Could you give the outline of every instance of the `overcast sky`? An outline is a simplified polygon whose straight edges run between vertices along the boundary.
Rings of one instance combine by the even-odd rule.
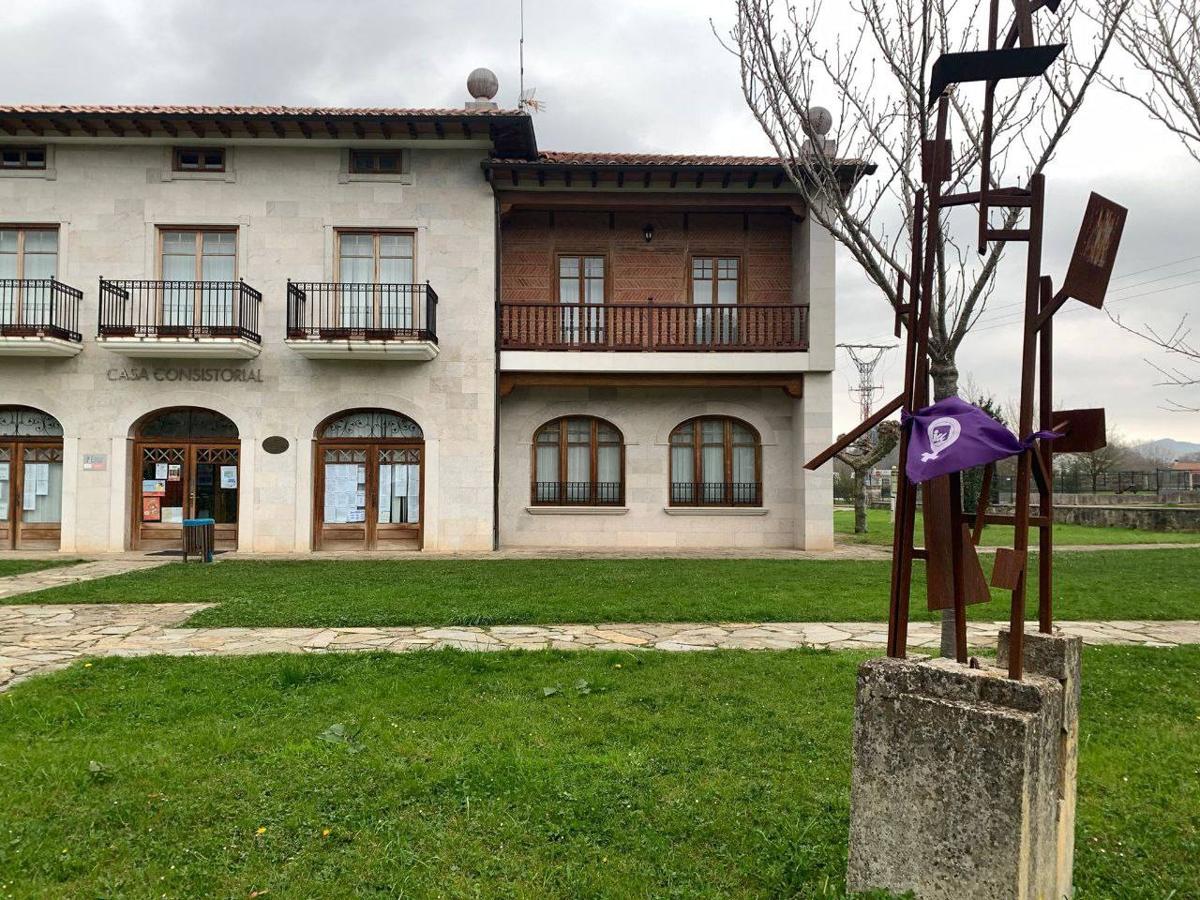
[[[411,2],[403,0],[354,0],[335,4],[313,0],[207,0],[203,3],[129,0],[43,0],[35,4],[9,4],[0,27],[0,102],[210,103],[421,107],[462,105],[466,73],[486,65],[499,75],[501,105],[515,106],[518,84],[518,0]],[[769,154],[770,148],[741,98],[735,60],[717,46],[708,18],[725,31],[732,17],[732,3],[703,0],[526,0],[526,82],[548,106],[535,120],[542,149]],[[1189,309],[1200,321],[1200,165],[1134,105],[1097,87],[1048,174],[1046,271],[1061,279],[1089,190],[1096,190],[1131,208],[1109,303],[1129,320],[1171,326]],[[1106,405],[1110,423],[1132,439],[1173,438],[1200,442],[1200,415],[1161,411],[1166,390],[1145,360],[1153,350],[1116,328],[1103,313],[1073,304],[1056,329],[1056,394],[1062,407]],[[1020,298],[998,293],[980,326],[960,350],[959,366],[975,384],[1004,403],[1016,396],[1019,335],[1010,304]],[[892,315],[847,258],[839,262],[839,342],[887,339]],[[846,389],[855,375],[840,357],[836,391],[838,430],[846,430],[857,418]],[[881,369],[888,392],[898,390],[902,367],[898,350]],[[843,15],[840,3],[826,3],[827,16]],[[1189,397],[1200,406],[1200,388]]]

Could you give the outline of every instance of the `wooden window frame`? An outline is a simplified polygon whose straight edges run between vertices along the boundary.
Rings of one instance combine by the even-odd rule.
[[[738,253],[715,253],[699,252],[689,254],[687,274],[688,286],[688,296],[691,306],[714,307],[722,306],[728,308],[729,305],[717,303],[719,281],[718,276],[718,264],[720,260],[737,260],[738,274],[736,285],[736,301],[735,306],[741,306],[744,301],[744,290],[745,276],[744,261],[742,255]],[[694,270],[696,261],[710,261],[713,266],[712,293],[708,303],[696,303]]]
[[[46,225],[14,225],[4,224],[0,226],[0,231],[17,231],[17,248],[16,252],[17,266],[15,278],[19,280],[24,279],[25,259],[26,259],[25,242],[27,233],[35,231],[42,232],[55,232],[59,239],[55,252],[55,273],[52,277],[56,279],[59,268],[59,259],[61,255],[61,228],[58,224]]]
[[[178,146],[172,148],[172,171],[176,173],[226,173],[228,164],[228,154],[225,147],[204,147]],[[183,166],[182,155],[188,153],[194,153],[203,155],[216,152],[220,154],[220,167],[212,167],[202,164],[196,167]]]
[[[373,237],[372,254],[372,285],[381,285],[379,278],[380,259],[380,236],[385,235],[409,235],[412,240],[412,271],[413,281],[409,284],[417,284],[417,261],[418,253],[416,229],[406,228],[337,228],[334,234],[334,282],[341,285],[342,237],[348,235],[369,235]],[[405,257],[386,257],[401,259]]]
[[[353,175],[378,176],[396,176],[406,174],[408,166],[408,157],[403,149],[387,148],[349,148],[347,163],[347,173]],[[362,165],[362,160],[366,157],[372,158],[377,162],[378,156],[385,155],[396,155],[398,162],[397,168],[390,170],[381,169],[377,165],[369,168]]]
[[[166,281],[163,277],[164,267],[164,233],[169,232],[193,232],[195,243],[195,268],[193,281],[200,283],[203,264],[203,235],[207,233],[222,233],[233,234],[235,238],[233,251],[234,269],[232,281],[236,282],[239,278],[239,269],[240,234],[238,226],[157,225],[157,272],[159,281]]]
[[[0,171],[32,171],[43,172],[48,170],[50,154],[47,145],[2,145],[0,149],[0,154],[17,153],[19,158],[16,165],[9,165],[4,162],[2,154],[0,156]],[[42,156],[40,164],[31,164],[28,158],[30,151],[40,151]]]
[[[625,444],[623,432],[609,421],[593,415],[565,415],[546,421],[534,431],[531,450],[531,472],[530,497],[532,506],[546,506],[601,507],[623,506],[625,502]],[[567,503],[562,496],[562,486],[568,483],[568,448],[573,445],[569,442],[567,423],[571,420],[586,420],[589,424],[589,454],[588,503]],[[558,427],[558,484],[560,489],[555,499],[540,499],[538,493],[537,451],[539,446],[550,446],[550,444],[540,445],[539,439],[543,432],[554,425]],[[598,454],[600,446],[619,446],[619,459],[618,498],[613,501],[599,500],[597,488]],[[619,436],[616,442],[599,440],[599,427],[601,423],[611,429]]]
[[[574,305],[608,306],[611,290],[610,263],[608,251],[593,252],[583,251],[556,251],[554,258],[553,280],[555,293],[555,304],[562,304],[562,291],[561,260],[565,258],[579,259],[579,273],[576,280],[579,286],[579,299]],[[602,260],[604,268],[603,279],[602,299],[599,304],[586,302],[584,298],[586,292],[584,288],[586,280],[584,273],[584,260],[588,258],[597,258]]]
[[[735,417],[718,415],[693,417],[680,423],[672,429],[668,438],[668,505],[674,507],[762,507],[762,444],[760,432],[748,423]],[[723,499],[721,503],[704,503],[701,498],[703,465],[702,458],[703,449],[702,428],[703,422],[720,421],[723,426]],[[754,502],[735,502],[733,495],[733,450],[735,446],[750,446],[754,447],[756,496]],[[688,502],[677,501],[672,488],[677,482],[674,476],[674,448],[683,445],[674,443],[672,439],[686,427],[691,430],[692,470],[692,500]],[[753,444],[734,444],[732,427],[736,424],[746,428],[753,436]]]

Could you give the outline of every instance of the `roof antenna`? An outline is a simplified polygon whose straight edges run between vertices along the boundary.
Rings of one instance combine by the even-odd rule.
[[[544,102],[535,99],[536,88],[525,89],[524,82],[524,0],[520,0],[520,29],[519,52],[519,94],[518,109],[522,111],[539,112],[546,108]]]

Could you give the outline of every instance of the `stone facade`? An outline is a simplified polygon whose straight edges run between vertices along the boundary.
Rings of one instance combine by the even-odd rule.
[[[487,149],[411,151],[411,182],[340,181],[340,148],[237,146],[229,180],[163,180],[169,165],[164,147],[127,142],[117,145],[58,145],[54,179],[0,178],[0,223],[60,225],[59,279],[85,292],[80,312],[84,351],[72,359],[0,358],[0,403],[32,406],[56,416],[64,428],[63,551],[88,552],[123,549],[129,544],[130,429],[141,416],[164,407],[188,405],[212,408],[235,421],[241,440],[239,547],[263,551],[307,550],[312,541],[312,440],[318,423],[342,409],[377,406],[403,413],[418,422],[425,434],[425,547],[479,551],[492,546],[492,471],[494,412],[494,199],[479,170]],[[238,276],[261,292],[262,354],[252,360],[131,360],[96,344],[98,277],[157,279],[157,229],[160,225],[237,227]],[[284,345],[286,281],[333,281],[335,229],[356,227],[412,228],[416,234],[415,281],[429,281],[439,294],[437,359],[426,362],[379,363],[307,360]],[[262,382],[170,382],[176,370],[195,366],[258,370]],[[292,448],[281,456],[263,453],[258,444],[271,434],[287,437]],[[109,454],[106,471],[82,471],[82,454]],[[149,371],[147,381],[112,380],[141,368]]]
[[[172,141],[149,132],[19,139],[51,144],[45,172],[0,172],[0,226],[58,226],[57,279],[84,292],[80,308],[81,353],[63,358],[0,355],[0,406],[28,406],[54,416],[63,428],[61,550],[70,553],[117,551],[132,547],[141,461],[133,459],[135,429],[148,414],[174,407],[199,407],[222,413],[239,431],[237,547],[253,552],[302,552],[313,548],[316,521],[314,437],[319,424],[340,412],[368,407],[394,411],[415,420],[423,432],[422,540],[428,551],[477,552],[505,546],[831,549],[832,545],[832,475],[806,472],[802,463],[831,442],[834,350],[834,255],[831,237],[791,204],[766,179],[744,194],[767,212],[705,211],[736,194],[717,183],[689,191],[696,214],[625,212],[620,221],[631,236],[612,255],[614,285],[635,300],[642,294],[640,279],[679,269],[672,300],[687,307],[689,252],[739,253],[748,269],[743,289],[746,302],[804,306],[810,344],[803,352],[527,353],[520,359],[497,348],[499,189],[480,169],[494,154],[493,136],[468,130],[462,139],[404,141],[404,172],[376,177],[347,174],[348,141],[325,135],[205,137],[189,142],[226,149],[226,172],[173,172]],[[251,359],[130,357],[98,341],[99,279],[161,279],[160,230],[215,227],[236,230],[236,276],[261,293],[258,355]],[[406,230],[415,234],[414,282],[428,282],[437,293],[437,355],[427,361],[308,357],[286,343],[287,282],[335,282],[338,231],[349,229]],[[626,438],[626,508],[540,516],[528,510],[532,432],[546,419],[569,414],[599,416],[616,424]],[[750,423],[762,437],[764,503],[761,509],[670,510],[666,501],[669,431],[683,420],[702,415],[730,415]],[[693,379],[690,387],[529,387],[501,396],[499,376],[531,368],[588,374],[613,371]],[[790,378],[789,387],[695,387],[697,375]],[[652,252],[637,246],[648,215],[660,229]],[[555,247],[604,230],[574,233],[566,214]],[[268,454],[261,444],[270,436],[287,439],[287,450]]]

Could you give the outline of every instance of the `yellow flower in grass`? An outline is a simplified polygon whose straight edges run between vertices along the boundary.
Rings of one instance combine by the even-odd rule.
[[[259,826],[256,831],[256,835],[261,835],[265,834],[266,830],[267,830],[265,826]]]
[[[322,830],[322,837],[329,837],[332,831],[328,828],[326,828]]]

